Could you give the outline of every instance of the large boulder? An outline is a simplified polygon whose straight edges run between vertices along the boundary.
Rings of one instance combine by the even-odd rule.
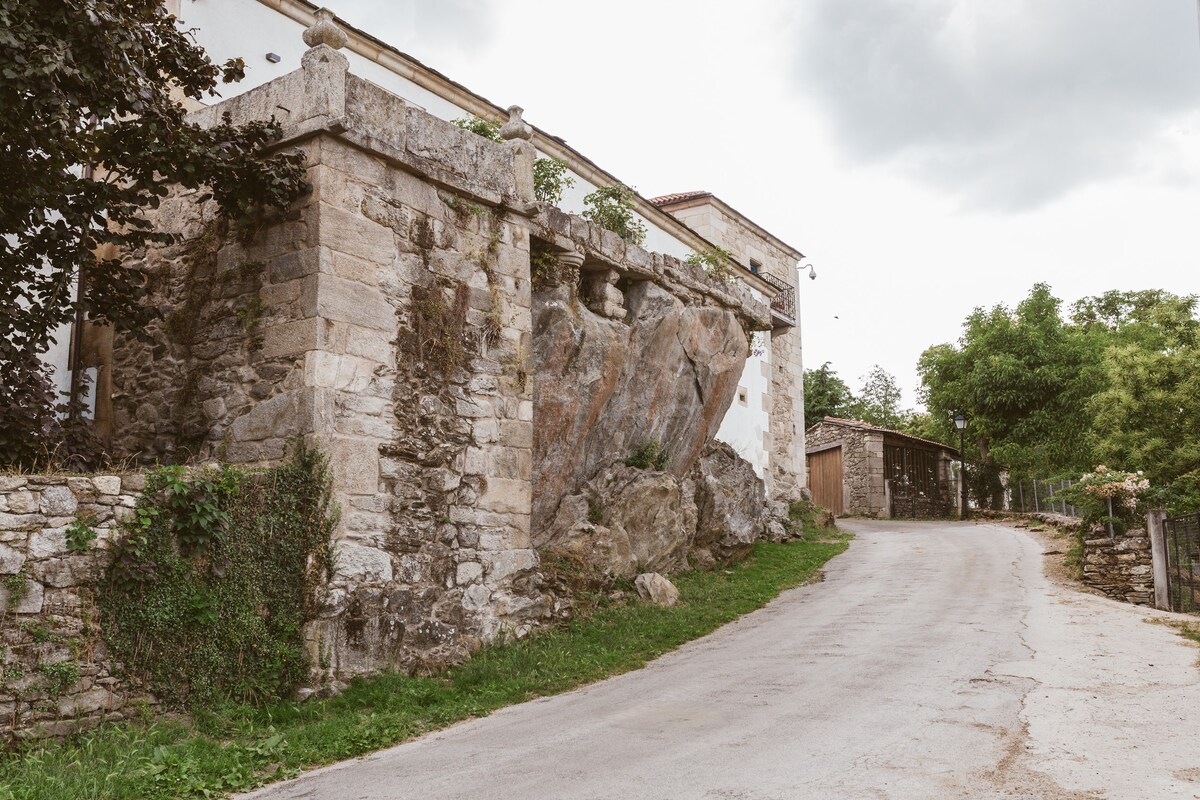
[[[578,493],[564,498],[542,549],[568,553],[601,570],[620,577],[631,577],[645,571],[675,571],[686,566],[688,553],[695,534],[697,518],[693,482],[666,472],[642,469],[616,462],[607,466]]]
[[[624,287],[625,319],[619,320],[603,317],[582,306],[571,283],[538,292],[533,297],[534,430],[532,527],[535,547],[545,547],[549,542],[561,499],[576,494],[612,460],[626,457],[644,443],[657,439],[667,451],[666,474],[686,479],[702,449],[713,438],[734,395],[748,352],[747,338],[734,312],[715,307],[687,305],[667,290],[647,280]]]
[[[694,470],[698,515],[697,528],[694,544],[696,561],[701,564],[722,561],[740,560],[748,555],[754,544],[766,531],[770,515],[763,481],[758,477],[750,463],[743,459],[726,443],[714,441],[705,448]]]

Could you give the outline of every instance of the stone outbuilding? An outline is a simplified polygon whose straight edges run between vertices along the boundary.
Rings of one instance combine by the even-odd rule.
[[[957,512],[957,450],[946,445],[859,421],[825,417],[806,432],[809,486],[815,503],[829,509],[836,515],[863,515],[873,517],[945,517]]]

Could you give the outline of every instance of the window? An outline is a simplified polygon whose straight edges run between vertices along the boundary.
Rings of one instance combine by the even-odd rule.
[[[739,404],[744,406],[748,406],[748,392],[746,388],[739,386],[737,392],[737,397]]]
[[[762,266],[761,262],[751,259],[749,263],[751,272],[755,274],[759,274]]]

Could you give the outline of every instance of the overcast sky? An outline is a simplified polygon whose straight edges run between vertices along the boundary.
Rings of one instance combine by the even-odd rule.
[[[819,278],[801,285],[805,366],[829,362],[853,387],[875,362],[896,375],[915,406],[916,360],[927,346],[958,339],[963,319],[974,306],[1018,303],[1036,281],[1045,281],[1068,302],[1110,289],[1161,288],[1183,294],[1200,293],[1200,44],[1196,0],[774,0],[571,3],[510,0],[336,0],[335,13],[498,103],[523,105],[527,119],[564,139],[647,196],[694,189],[710,190],[809,256]]]

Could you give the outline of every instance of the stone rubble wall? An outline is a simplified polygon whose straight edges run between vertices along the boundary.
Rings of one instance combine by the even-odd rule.
[[[200,124],[278,117],[285,133],[278,147],[302,150],[312,191],[247,242],[220,226],[214,203],[178,190],[166,199],[151,222],[178,241],[130,255],[126,264],[143,275],[165,318],[150,330],[153,345],[118,336],[111,361],[117,453],[150,461],[220,460],[261,466],[279,463],[296,436],[310,440],[328,453],[341,515],[335,577],[326,607],[308,632],[311,658],[328,684],[387,668],[427,673],[461,661],[508,631],[518,636],[552,615],[553,601],[543,586],[533,534],[536,497],[546,497],[534,431],[548,418],[534,396],[544,390],[530,274],[531,235],[580,257],[585,278],[573,289],[585,298],[569,312],[593,314],[596,325],[633,327],[623,317],[638,303],[670,310],[671,324],[656,327],[621,368],[644,419],[595,429],[596,450],[624,457],[631,442],[651,434],[675,442],[671,469],[688,472],[732,399],[749,331],[770,327],[770,310],[742,288],[711,281],[698,267],[637,248],[593,224],[534,203],[534,151],[528,140],[492,142],[425,113],[349,71],[345,57],[324,43],[307,51],[297,71],[192,116]],[[672,396],[692,405],[685,417],[668,414]],[[586,393],[568,370],[563,392]],[[671,343],[670,353],[656,351],[655,342]]]
[[[119,666],[111,662],[101,637],[95,597],[97,583],[105,568],[107,547],[118,520],[133,510],[145,480],[139,475],[73,476],[0,476],[0,680],[0,738],[15,735],[60,736],[105,721],[118,721],[154,704],[152,697],[130,689],[119,678]],[[68,546],[67,528],[78,520],[90,526],[97,536],[86,550],[74,551]]]
[[[549,613],[529,532],[533,424],[528,214],[533,210],[533,147],[526,141],[494,143],[423,112],[373,84],[348,73],[345,56],[322,44],[305,54],[302,69],[193,115],[199,124],[217,124],[226,112],[237,122],[274,115],[284,124],[282,147],[302,150],[312,191],[247,244],[216,226],[214,205],[179,191],[166,200],[153,222],[180,237],[178,243],[133,254],[127,264],[146,273],[166,318],[153,329],[154,346],[120,338],[113,359],[118,452],[149,460],[220,459],[263,466],[280,462],[294,436],[308,437],[328,454],[342,516],[336,574],[327,606],[309,632],[312,663],[324,665],[328,682],[387,668],[427,672],[461,661],[506,629],[520,634]]]
[[[1136,528],[1110,539],[1105,528],[1097,528],[1084,534],[1084,583],[1117,600],[1141,605],[1154,606],[1154,582],[1150,538],[1144,528]]]
[[[888,511],[884,486],[883,447],[882,434],[850,426],[842,426],[835,423],[820,422],[808,429],[806,436],[807,449],[810,453],[827,445],[840,444],[842,449],[843,484],[844,490],[844,513],[848,515],[886,516]]]

